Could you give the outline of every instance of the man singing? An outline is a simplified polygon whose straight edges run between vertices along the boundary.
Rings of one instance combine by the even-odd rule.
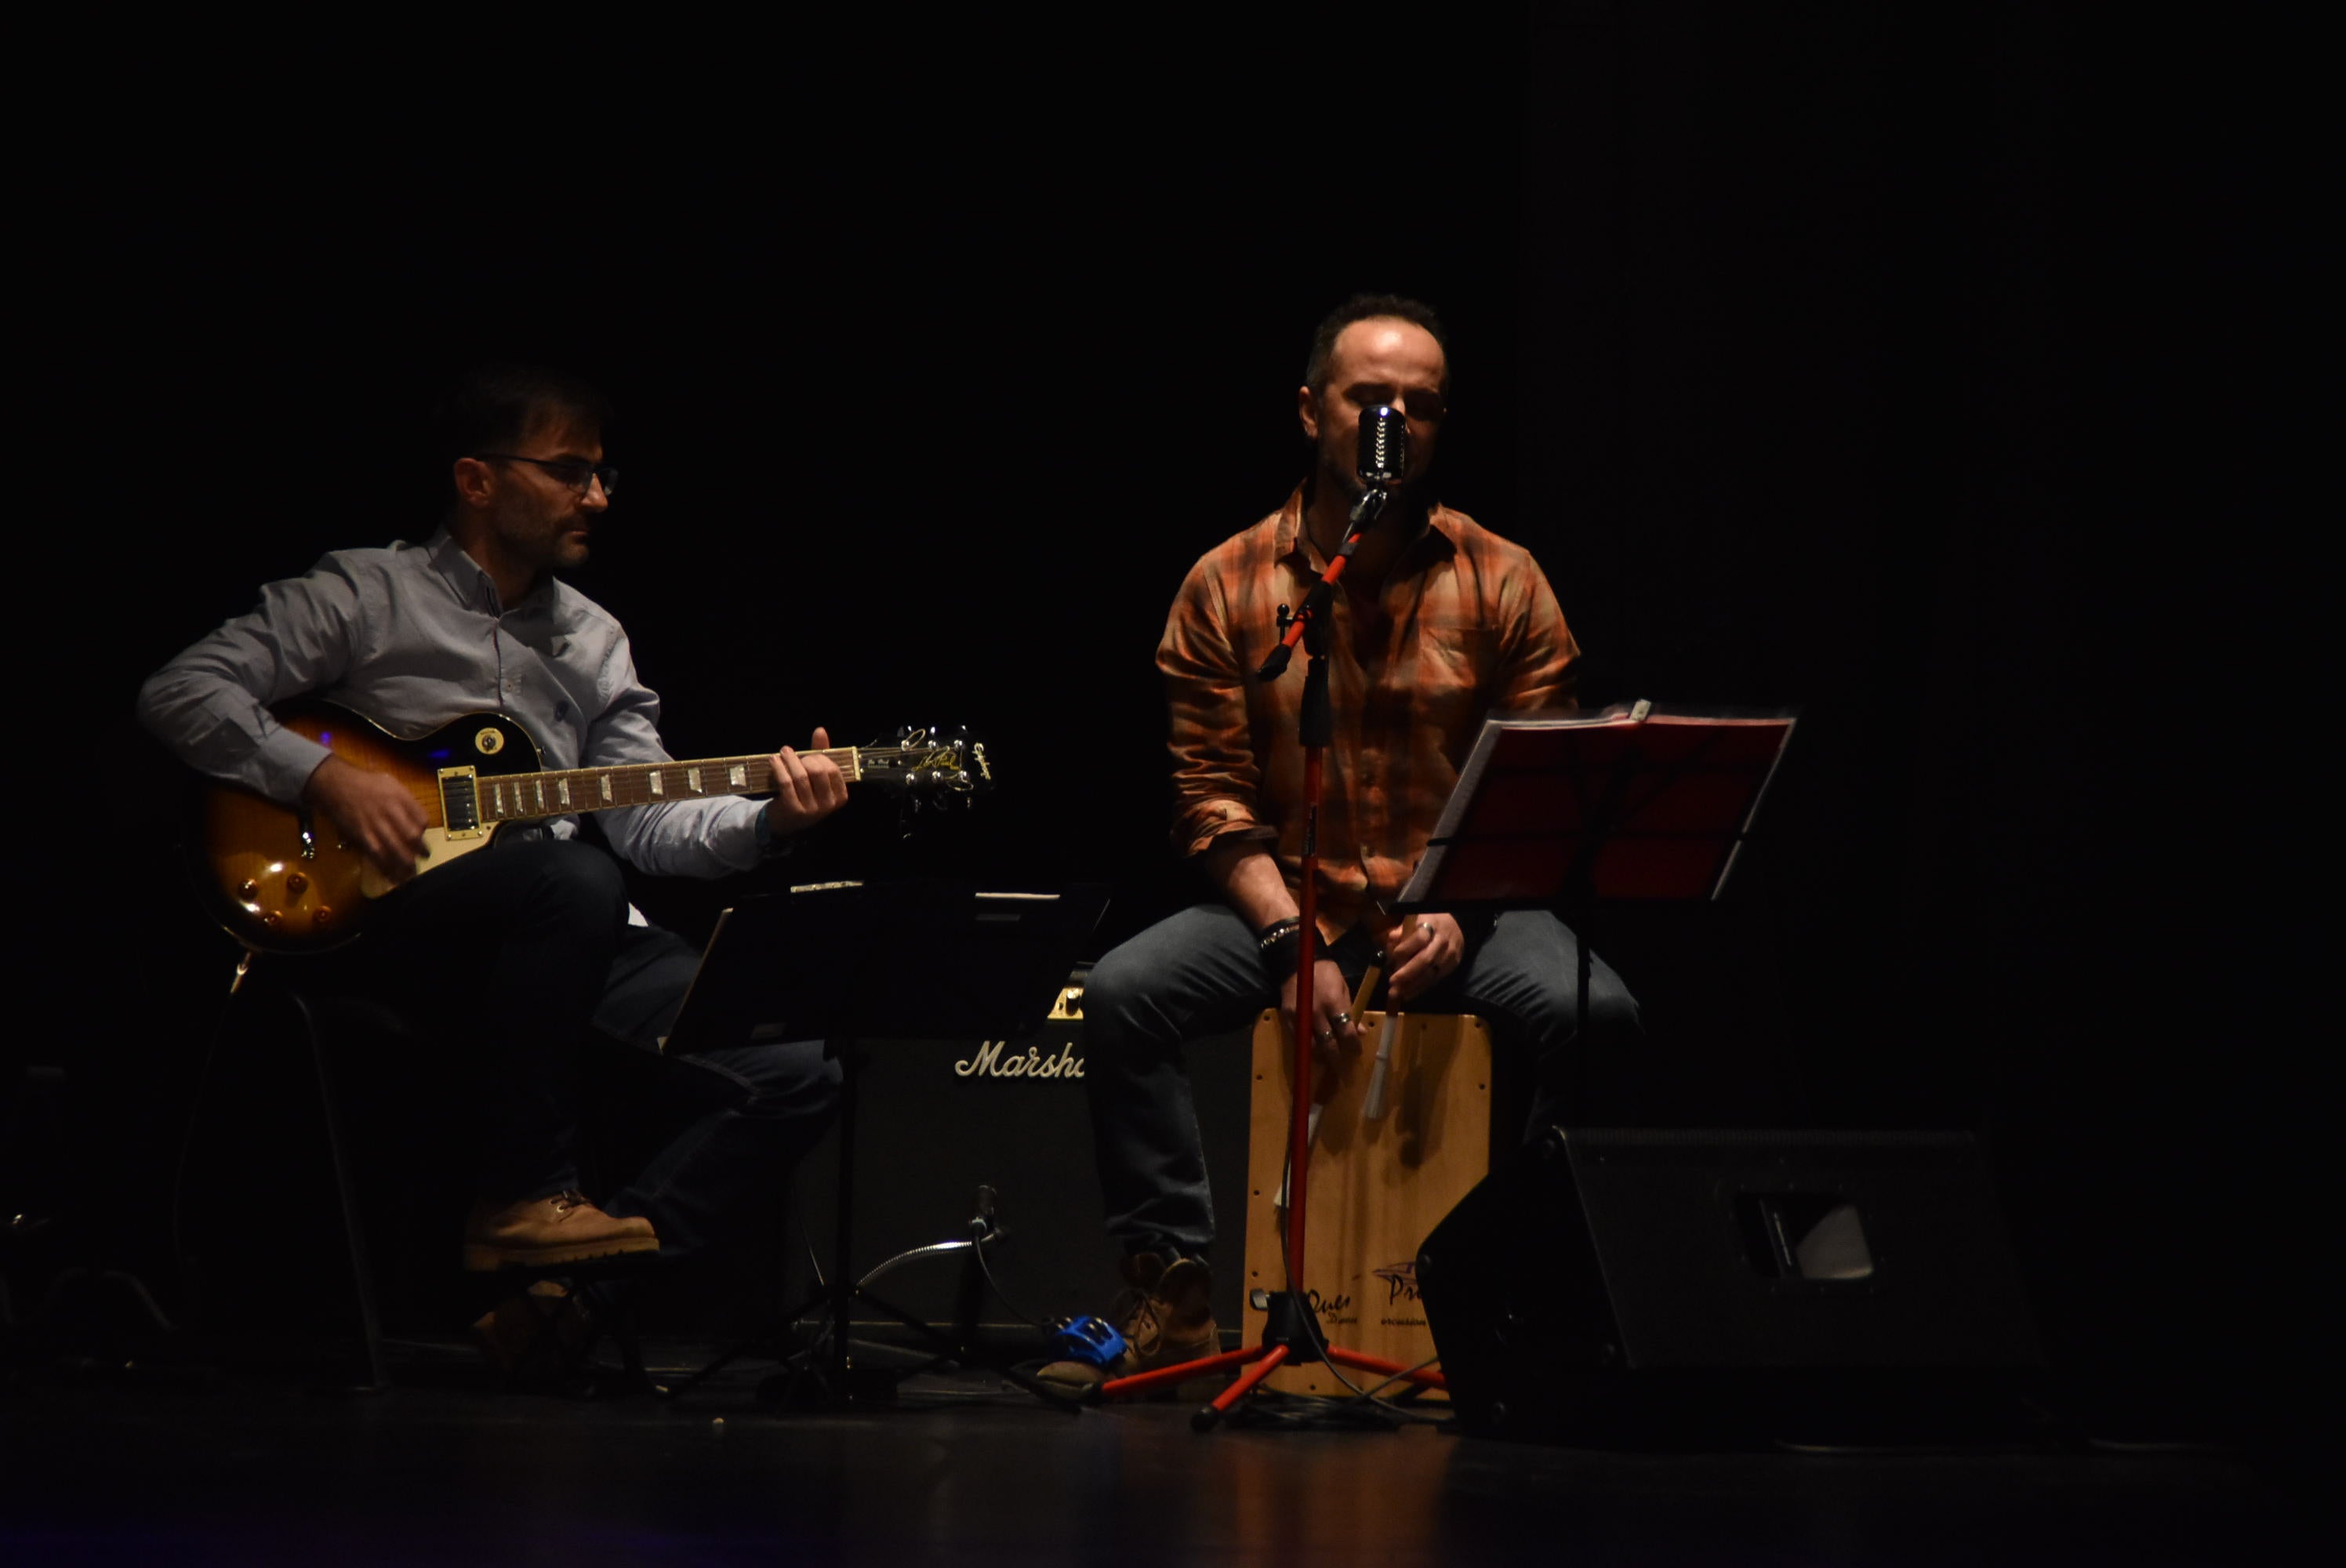
[[[1202,556],[1179,587],[1157,655],[1168,696],[1176,797],[1173,841],[1196,865],[1216,897],[1164,921],[1109,953],[1090,973],[1086,994],[1086,1077],[1108,1224],[1130,1291],[1116,1314],[1131,1347],[1114,1376],[1176,1363],[1218,1350],[1206,1260],[1216,1222],[1181,1048],[1188,1041],[1240,1025],[1271,1000],[1327,1048],[1358,1048],[1350,990],[1382,949],[1392,1006],[1471,1012],[1490,1020],[1500,1050],[1529,1053],[1550,1095],[1576,1030],[1576,936],[1546,912],[1515,912],[1469,926],[1444,913],[1396,921],[1387,911],[1416,865],[1485,713],[1572,708],[1577,649],[1545,577],[1528,553],[1433,500],[1428,480],[1451,390],[1444,334],[1433,311],[1413,300],[1356,296],[1320,323],[1297,401],[1312,466],[1282,507]],[[1277,606],[1300,605],[1341,544],[1359,494],[1358,430],[1363,410],[1384,405],[1406,416],[1411,454],[1399,492],[1359,545],[1331,605],[1327,655],[1335,720],[1318,830],[1317,916],[1322,943],[1306,996],[1296,994],[1305,804],[1298,726],[1305,661],[1267,684],[1254,673],[1278,638]],[[1601,1037],[1636,1027],[1637,1004],[1607,965],[1595,962],[1589,1024]],[[1064,1382],[1096,1381],[1110,1373],[1063,1361],[1043,1374]]]
[[[501,830],[492,846],[417,872],[426,816],[403,783],[356,767],[276,721],[271,706],[314,692],[403,735],[420,735],[470,711],[506,714],[536,738],[549,769],[667,761],[657,729],[658,700],[637,677],[627,638],[616,618],[557,576],[585,562],[617,477],[604,459],[605,403],[583,382],[544,370],[502,365],[474,372],[445,405],[444,435],[454,494],[444,525],[426,545],[332,552],[304,576],[266,585],[259,607],[192,645],[147,681],[138,701],[143,722],[199,771],[321,814],[399,886],[377,901],[353,953],[370,983],[452,1043],[464,1072],[446,1097],[469,1148],[474,1204],[461,1239],[467,1269],[544,1268],[645,1251],[688,1258],[741,1231],[826,1123],[838,1077],[817,1042],[748,1045],[663,1064],[689,1112],[651,1163],[598,1207],[579,1192],[568,1070],[589,1027],[649,1050],[671,1023],[698,961],[689,945],[633,915],[611,856],[578,837],[576,818]],[[846,784],[835,763],[785,748],[769,760],[778,789],[764,801],[725,796],[604,812],[599,819],[611,847],[645,871],[707,877],[749,869],[842,804]]]

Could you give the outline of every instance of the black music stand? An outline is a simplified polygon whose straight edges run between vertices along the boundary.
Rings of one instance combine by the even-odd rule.
[[[1057,893],[990,892],[932,884],[874,885],[843,882],[791,888],[787,895],[757,899],[723,911],[663,1052],[687,1054],[739,1044],[821,1038],[842,1067],[835,1234],[831,1271],[811,1297],[782,1320],[793,1324],[819,1306],[831,1309],[829,1356],[807,1349],[787,1378],[770,1379],[760,1393],[798,1403],[844,1404],[860,1383],[849,1355],[850,1308],[857,1299],[899,1320],[954,1359],[963,1351],[928,1324],[862,1288],[850,1271],[859,1086],[866,1041],[877,1039],[1018,1039],[1037,1031],[1107,905],[1106,887],[1086,883]],[[752,1348],[749,1342],[729,1350],[669,1391],[678,1396]],[[1056,1405],[1075,1403],[1047,1386],[1013,1372],[1011,1380]]]
[[[1722,894],[1796,724],[1795,710],[1664,709],[1643,700],[1589,714],[1487,718],[1414,873],[1392,907],[1398,911],[1550,910],[1575,930],[1577,950],[1575,1056],[1586,1066],[1593,947],[1586,923],[1599,901],[1715,901]]]

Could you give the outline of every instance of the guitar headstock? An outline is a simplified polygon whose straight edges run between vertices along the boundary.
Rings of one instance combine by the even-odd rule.
[[[916,810],[924,806],[941,809],[962,808],[993,787],[994,779],[984,743],[973,738],[965,728],[901,728],[893,739],[858,749],[861,777]]]

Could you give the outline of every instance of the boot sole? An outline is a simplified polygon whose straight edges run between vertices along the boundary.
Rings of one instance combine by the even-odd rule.
[[[660,1244],[656,1237],[528,1248],[505,1247],[488,1244],[465,1243],[463,1252],[463,1268],[467,1272],[492,1272],[505,1268],[526,1268],[556,1266],[657,1251]]]

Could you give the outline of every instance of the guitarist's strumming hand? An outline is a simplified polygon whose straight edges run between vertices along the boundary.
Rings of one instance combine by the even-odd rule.
[[[787,747],[768,759],[777,790],[767,808],[772,833],[778,838],[804,830],[837,809],[847,799],[847,781],[835,760],[821,755],[802,756]],[[818,726],[811,734],[811,751],[820,753],[831,746],[826,728]]]
[[[423,848],[423,835],[428,824],[425,811],[403,782],[389,774],[367,771],[331,754],[311,775],[302,791],[303,803],[325,814],[393,883],[413,876]]]

